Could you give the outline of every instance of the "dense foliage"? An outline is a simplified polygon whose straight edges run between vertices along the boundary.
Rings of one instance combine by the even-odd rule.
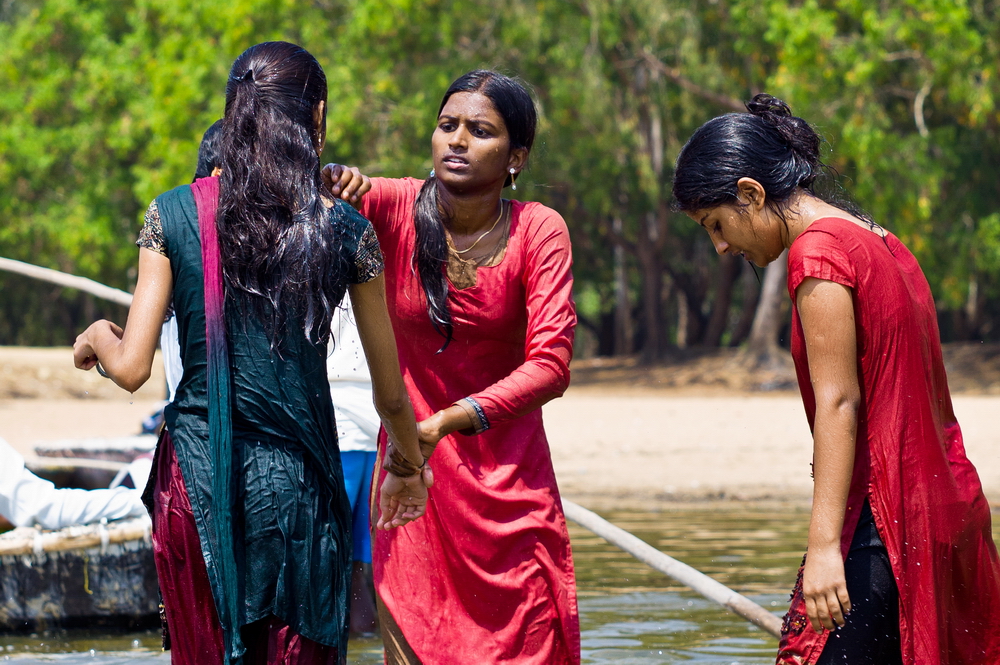
[[[758,297],[757,283],[749,267],[716,258],[699,228],[669,208],[670,165],[687,136],[708,117],[736,109],[754,93],[767,89],[821,129],[829,143],[828,162],[841,174],[845,188],[881,223],[901,236],[921,259],[936,295],[948,339],[1000,337],[1000,211],[997,194],[1000,4],[995,0],[510,0],[499,4],[482,0],[35,0],[0,2],[0,254],[129,287],[135,275],[134,239],[145,207],[156,193],[191,180],[200,133],[222,113],[224,80],[232,59],[253,42],[279,38],[302,43],[325,65],[331,90],[327,160],[356,164],[373,175],[422,175],[429,167],[429,136],[440,96],[454,76],[484,65],[519,74],[534,86],[543,115],[539,142],[517,193],[555,206],[568,219],[574,238],[578,298],[588,350],[606,353],[641,351],[651,361],[674,346],[733,344],[745,339]],[[89,298],[0,275],[0,344],[65,344],[97,311]]]

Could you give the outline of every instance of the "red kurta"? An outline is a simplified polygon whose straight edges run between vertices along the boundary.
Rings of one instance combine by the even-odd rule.
[[[388,305],[399,350],[400,366],[419,421],[470,395],[480,404],[492,428],[476,436],[453,435],[442,438],[431,460],[435,478],[426,515],[403,528],[378,533],[372,548],[376,589],[415,652],[426,665],[463,663],[574,664],[580,662],[580,639],[574,574],[568,535],[542,421],[541,406],[567,389],[575,323],[569,233],[563,219],[554,211],[536,203],[513,202],[507,251],[499,265],[477,269],[477,285],[463,289],[450,288],[449,305],[454,321],[454,339],[444,352],[437,353],[445,340],[432,327],[413,260],[415,236],[412,206],[423,181],[374,179],[360,211],[373,222],[385,257]]]
[[[1000,563],[991,535],[991,517],[977,472],[966,456],[961,431],[954,415],[943,362],[933,298],[927,282],[912,253],[891,233],[885,239],[846,220],[830,217],[816,221],[792,243],[788,260],[788,289],[794,303],[797,288],[807,276],[832,281],[853,289],[861,399],[855,460],[841,544],[846,557],[865,498],[869,499],[874,519],[887,550],[899,591],[902,660],[907,664],[980,665],[1000,662]],[[809,626],[798,586],[785,625],[778,663],[815,663],[830,631],[818,634]],[[816,409],[799,314],[793,310],[792,351],[809,424],[813,427]]]

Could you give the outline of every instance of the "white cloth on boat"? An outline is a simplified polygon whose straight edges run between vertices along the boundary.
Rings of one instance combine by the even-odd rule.
[[[327,369],[338,432],[338,443],[341,452],[358,451],[375,451],[381,422],[373,403],[371,376],[351,307],[349,295],[345,295],[343,302],[335,311],[331,324],[331,350],[327,360]]]
[[[24,458],[9,444],[0,437],[0,514],[16,526],[33,526],[37,524],[46,529],[56,529],[95,522],[105,519],[111,520],[146,515],[146,511],[141,501],[141,490],[124,488],[88,490],[80,489],[56,489],[53,483],[37,476],[25,467]]]
[[[183,366],[181,358],[177,321],[176,315],[172,315],[162,326],[160,340],[162,358],[167,386],[167,401],[172,402],[179,384],[183,375]]]
[[[154,457],[153,453],[145,453],[136,458],[134,461],[121,469],[109,485],[111,489],[121,486],[128,488],[134,488],[142,491],[145,487],[151,474],[152,464]]]

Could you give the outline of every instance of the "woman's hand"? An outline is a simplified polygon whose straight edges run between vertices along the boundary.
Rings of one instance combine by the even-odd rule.
[[[377,524],[377,529],[386,530],[402,526],[420,517],[425,513],[428,496],[427,486],[421,473],[403,478],[387,472],[380,489],[379,500],[380,515]]]
[[[420,445],[420,450],[425,460],[430,459],[439,441],[445,434],[441,428],[441,412],[438,412],[426,419],[417,423],[417,434]]]
[[[361,199],[371,188],[371,183],[369,178],[361,173],[357,167],[349,167],[338,164],[327,164],[321,171],[322,182],[334,197],[338,197],[355,207],[359,207]]]
[[[850,612],[851,604],[847,589],[843,560],[839,543],[831,546],[808,551],[803,576],[803,594],[809,619],[813,629],[819,632],[823,629],[832,629],[845,624],[845,615]]]
[[[122,328],[115,323],[105,320],[101,320],[94,323],[78,336],[74,345],[74,363],[77,368],[84,370],[89,370],[96,366],[99,360],[93,344],[95,339],[109,339],[109,333],[120,340],[124,332]]]
[[[429,461],[440,440],[445,436],[455,431],[466,430],[472,428],[472,421],[467,411],[461,405],[455,404],[446,409],[438,411],[426,419],[417,423],[417,433],[421,453],[426,462],[423,473],[426,484],[429,488],[434,482],[433,470]]]
[[[438,413],[423,421],[417,423],[417,433],[420,446],[420,451],[425,461],[425,463],[422,473],[425,483],[429,487],[433,485],[434,481],[434,476],[430,459],[439,441],[444,435],[437,424],[439,412]]]

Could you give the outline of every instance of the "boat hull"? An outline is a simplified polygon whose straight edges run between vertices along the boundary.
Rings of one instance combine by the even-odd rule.
[[[149,521],[145,518],[107,526],[75,527],[53,532],[19,529],[0,536],[0,631],[36,630],[45,628],[108,625],[153,625],[158,621],[159,593],[148,528]]]

